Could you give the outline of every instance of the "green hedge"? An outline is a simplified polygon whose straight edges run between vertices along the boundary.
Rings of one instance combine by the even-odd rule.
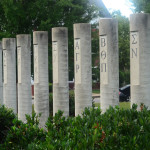
[[[91,149],[114,150],[123,150],[127,149],[136,150],[149,150],[150,146],[150,110],[146,110],[148,109],[142,105],[142,110],[137,112],[137,106],[133,105],[132,109],[123,110],[118,107],[114,108],[110,107],[104,114],[101,114],[101,110],[92,108],[90,109],[86,109],[83,113],[81,118],[80,116],[74,117],[69,117],[67,118],[63,117],[63,113],[60,111],[53,117],[49,118],[46,124],[46,130],[40,129],[38,127],[38,120],[35,114],[32,115],[32,117],[27,116],[27,124],[23,123],[14,118],[13,122],[14,126],[12,126],[7,134],[5,141],[0,145],[0,149],[4,148],[7,149],[13,149],[46,150],[69,149],[82,150],[86,149],[93,150]]]
[[[3,141],[4,142],[6,136],[8,132],[12,125],[13,127],[13,124],[14,126],[13,121],[16,117],[12,110],[5,107],[6,106],[0,105],[0,145]]]
[[[53,84],[51,83],[49,83],[49,93],[52,93],[53,89]]]

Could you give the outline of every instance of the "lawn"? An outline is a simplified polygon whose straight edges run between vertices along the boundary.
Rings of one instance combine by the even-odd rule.
[[[120,108],[126,109],[130,109],[130,102],[120,102],[119,104]],[[99,107],[100,103],[95,103],[95,107]]]
[[[100,90],[98,89],[93,89],[92,92],[93,93],[99,94],[100,92]]]

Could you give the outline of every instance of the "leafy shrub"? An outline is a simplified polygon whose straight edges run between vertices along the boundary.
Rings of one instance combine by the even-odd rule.
[[[49,83],[49,93],[52,93],[53,89],[53,84],[51,83]]]
[[[150,111],[146,107],[142,108],[141,112],[137,111],[137,106],[133,105],[132,109],[124,110],[118,107],[114,108],[110,107],[106,112],[107,113],[101,114],[101,110],[92,108],[92,110],[86,109],[81,118],[79,115],[75,118],[64,118],[60,112],[52,119],[47,122],[48,134],[45,141],[51,141],[47,145],[48,148],[57,149],[107,149],[145,149],[149,149],[150,145],[149,141],[150,139]]]
[[[11,126],[15,125],[13,123],[13,119],[17,118],[16,117],[14,113],[13,114],[13,110],[7,108],[3,105],[0,105],[0,144],[3,143],[8,132],[11,127]]]
[[[69,116],[75,116],[75,99],[74,92],[75,91],[71,90],[69,92]]]
[[[11,129],[6,138],[5,145],[6,149],[32,149],[36,150],[51,149],[84,149],[90,149],[88,150],[97,149],[107,150],[114,149],[112,150],[125,149],[134,149],[139,150],[143,149],[148,150],[150,146],[149,139],[150,141],[150,112],[142,103],[141,107],[141,111],[137,111],[137,105],[133,105],[131,109],[121,109],[117,106],[114,108],[110,107],[105,113],[101,114],[101,110],[92,108],[88,109],[86,108],[82,115],[82,116],[64,118],[62,111],[58,111],[58,112],[54,117],[50,116],[46,124],[46,131],[38,128],[38,122],[35,118],[35,114],[31,119],[31,117],[27,117],[28,122],[29,123],[25,124],[19,121],[15,121],[14,124],[15,124]]]
[[[41,142],[45,141],[45,132],[44,130],[39,128],[38,125],[39,123],[38,116],[34,113],[33,112],[32,116],[26,115],[27,123],[23,123],[23,122],[17,119],[14,119],[13,121],[14,127],[13,125],[7,135],[5,142],[3,145],[4,148],[5,146],[5,149],[28,149],[29,147],[31,148],[33,146],[32,143],[36,144],[36,145]]]
[[[120,87],[130,83],[130,70],[125,70],[127,71],[119,71],[119,83]]]
[[[49,112],[50,116],[53,116],[53,94],[51,92],[49,95]]]

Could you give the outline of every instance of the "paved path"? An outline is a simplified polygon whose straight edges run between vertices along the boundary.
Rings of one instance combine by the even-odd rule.
[[[100,98],[94,98],[93,102],[94,100],[94,103],[100,103]]]
[[[94,100],[94,103],[100,103],[100,94],[94,93],[92,93],[92,97],[94,98],[93,102]]]

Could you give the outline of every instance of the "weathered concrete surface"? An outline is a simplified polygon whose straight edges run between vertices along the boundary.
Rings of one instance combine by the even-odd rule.
[[[60,27],[56,28],[52,28],[52,43],[53,51],[52,49],[53,55],[53,115],[59,111],[57,110],[60,110],[64,112],[63,115],[65,116],[69,116],[69,95],[68,76],[68,29],[64,27]]]
[[[47,120],[49,116],[49,89],[48,72],[48,32],[46,31],[35,31],[34,33],[33,31],[33,35],[34,53],[34,109],[37,114],[40,114],[41,112],[40,123],[40,127],[44,127]]]
[[[2,73],[3,75],[2,70],[2,43],[0,40],[0,103],[2,106],[3,102],[3,84]]]
[[[150,84],[150,41],[150,14],[146,14],[142,13],[143,14],[132,14],[130,17],[130,70],[131,90],[131,105],[134,103],[138,104],[138,109],[140,109],[141,102],[142,103],[150,108],[150,100],[149,96]]]
[[[17,41],[17,51],[18,75],[18,118],[24,122],[26,122],[26,119],[25,114],[27,114],[31,115],[32,113],[32,105],[31,88],[31,35],[27,34],[16,35]]]
[[[92,80],[91,61],[91,25],[89,24],[84,23],[80,23],[78,24],[74,24],[74,59],[75,63],[74,67],[75,73],[75,116],[80,115],[81,115],[85,107],[92,107]]]
[[[100,19],[99,24],[99,32],[100,38],[99,36],[100,44],[100,79],[101,103],[101,108],[104,113],[110,106],[120,105],[119,104],[119,65],[118,46],[118,24],[117,20],[109,18],[110,19]]]
[[[4,103],[8,108],[12,108],[15,114],[16,112],[17,114],[17,109],[16,92],[16,39],[14,38],[3,38],[2,40],[3,56],[3,72],[4,76],[3,93],[3,97]]]

